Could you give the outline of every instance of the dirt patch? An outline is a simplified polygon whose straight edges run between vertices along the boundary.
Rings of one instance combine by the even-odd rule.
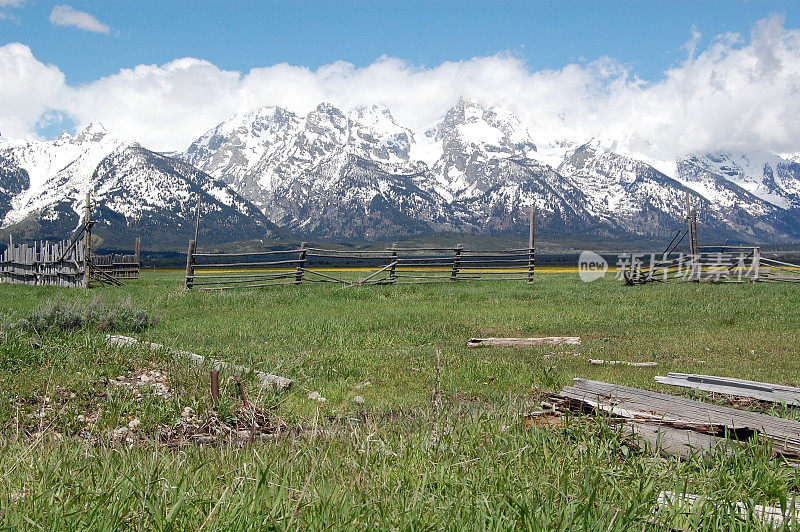
[[[458,403],[466,403],[468,404],[480,402],[482,398],[466,393],[462,392],[451,396],[447,397],[447,402]]]
[[[159,425],[142,430],[147,423],[138,408],[134,409],[121,426],[102,429],[102,418],[108,414],[108,399],[116,393],[132,394],[137,403],[150,396],[165,402],[181,395],[181,391],[172,386],[165,372],[152,368],[135,368],[114,378],[95,381],[87,385],[92,392],[89,397],[77,398],[76,394],[64,389],[57,388],[42,396],[18,397],[13,401],[19,412],[12,421],[26,437],[60,441],[65,437],[76,437],[89,445],[100,446],[119,444],[132,444],[156,441],[171,447],[202,443],[232,443],[239,444],[276,437],[288,430],[287,424],[276,415],[246,401],[233,411],[228,410],[221,418],[215,409],[198,415],[191,407],[185,407],[175,423]],[[75,419],[63,417],[68,410]]]
[[[525,428],[529,429],[545,427],[560,427],[564,426],[564,418],[560,413],[552,411],[548,411],[544,412],[535,412],[523,415],[523,424]]]
[[[164,373],[155,369],[148,369],[140,368],[133,371],[130,376],[119,375],[116,379],[109,381],[110,385],[131,389],[139,401],[142,397],[142,390],[147,390],[151,392],[155,395],[167,400],[179,394],[172,389]]]

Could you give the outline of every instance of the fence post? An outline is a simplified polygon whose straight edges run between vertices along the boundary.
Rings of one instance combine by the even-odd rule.
[[[452,270],[451,272],[450,281],[457,281],[457,275],[458,271],[459,261],[463,248],[462,244],[458,244],[454,250],[455,254],[454,254]]]
[[[307,242],[302,242],[300,247],[299,256],[299,263],[297,267],[294,284],[301,284],[303,276],[303,271],[306,266],[307,262]]]
[[[535,206],[532,204],[530,215],[529,237],[528,246],[528,276],[527,283],[532,285],[534,276],[535,243]]]
[[[196,240],[190,240],[187,253],[187,255],[184,290],[188,290],[192,287],[194,275],[194,263],[195,259],[194,255],[196,250]]]
[[[135,243],[135,253],[134,257],[135,265],[133,270],[131,273],[131,278],[139,279],[139,276],[141,268],[140,251],[141,253],[141,238],[136,236]]]
[[[391,263],[394,263],[390,269],[389,274],[390,283],[394,284],[397,280],[396,273],[396,266],[398,254],[397,249],[397,242],[393,242],[391,249],[390,247],[391,255]]]
[[[759,279],[760,269],[760,250],[759,246],[754,248],[753,257],[752,268],[754,273],[753,274],[752,281],[756,283]]]
[[[91,192],[86,192],[86,200],[84,220],[84,267],[85,265],[83,287],[85,288],[89,288],[91,273],[91,230],[92,226],[91,219]]]
[[[701,259],[697,231],[697,211],[692,208],[690,221],[692,230],[692,239],[691,243],[693,251],[694,277],[694,282],[699,282],[701,279],[701,272],[700,270],[702,266],[700,260]]]

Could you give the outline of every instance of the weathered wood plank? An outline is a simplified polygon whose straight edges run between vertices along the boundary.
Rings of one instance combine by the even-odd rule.
[[[745,397],[773,403],[784,403],[800,407],[800,388],[791,387],[768,383],[731,378],[705,375],[676,373],[671,372],[666,376],[655,376],[655,381],[664,384],[688,388],[715,393]]]
[[[733,445],[741,445],[741,442],[691,430],[681,429],[666,425],[656,423],[636,422],[626,423],[626,429],[639,438],[640,446],[650,452],[676,457],[684,460],[698,455],[707,456],[717,452],[730,452]]]
[[[589,359],[588,362],[589,364],[598,365],[623,365],[635,367],[653,367],[659,364],[656,362],[634,362],[622,361],[614,360],[610,361],[598,359]]]
[[[792,456],[800,456],[800,422],[721,406],[655,392],[584,379],[575,379],[576,386],[563,388],[558,397],[584,404],[598,410],[605,411],[623,418],[658,422],[721,435],[726,430],[744,437],[756,434],[760,437],[767,437],[773,441],[773,450],[781,454]]]

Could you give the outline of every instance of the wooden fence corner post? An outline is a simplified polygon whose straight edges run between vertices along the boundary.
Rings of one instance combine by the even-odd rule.
[[[458,244],[454,249],[454,255],[452,268],[451,272],[450,281],[456,281],[459,268],[460,257],[463,250],[463,244]]]
[[[298,260],[299,260],[298,266],[297,266],[294,284],[301,284],[302,282],[304,269],[306,268],[307,260],[307,243],[302,241],[300,248]]]
[[[194,266],[196,246],[196,240],[190,240],[187,253],[187,255],[184,290],[190,290],[193,284],[194,274]]]
[[[397,242],[393,242],[391,249],[390,247],[391,255],[391,261],[393,264],[390,270],[389,275],[390,283],[394,284],[397,280],[396,271],[396,266],[398,254],[397,247]]]
[[[535,206],[532,204],[530,215],[529,237],[528,246],[528,276],[527,283],[532,285],[534,277],[535,242]]]

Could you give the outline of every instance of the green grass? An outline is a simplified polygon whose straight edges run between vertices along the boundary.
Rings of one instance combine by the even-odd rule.
[[[609,421],[586,416],[569,417],[563,426],[527,429],[520,414],[537,409],[543,392],[554,392],[577,376],[678,394],[685,392],[655,384],[653,376],[671,371],[715,374],[797,385],[800,381],[800,314],[796,306],[800,287],[779,284],[733,285],[670,284],[629,287],[611,279],[585,285],[573,274],[540,274],[534,285],[503,283],[348,288],[325,284],[218,293],[181,291],[181,273],[156,271],[123,288],[80,290],[0,285],[0,322],[7,334],[0,347],[0,516],[5,527],[61,529],[135,528],[148,529],[294,529],[298,528],[608,530],[674,527],[750,530],[756,521],[737,520],[723,506],[708,504],[689,517],[653,512],[660,490],[696,493],[718,500],[778,506],[800,492],[797,471],[758,444],[727,456],[681,462],[642,452]],[[293,378],[296,384],[287,392],[259,390],[252,379],[244,381],[250,399],[294,428],[280,437],[248,445],[235,442],[169,448],[156,442],[159,428],[178,423],[187,405],[204,417],[211,409],[207,370],[162,352],[106,347],[101,329],[23,331],[10,325],[57,298],[78,309],[100,296],[109,309],[119,303],[147,311],[158,323],[133,336]],[[463,346],[469,337],[580,335],[582,346],[474,349]],[[141,399],[109,381],[145,367],[163,371],[176,393],[167,399],[145,392]],[[442,352],[441,387],[443,400],[436,435],[432,431],[432,389],[436,349]],[[656,368],[588,365],[588,358],[659,362]],[[111,442],[111,433],[134,418],[141,421],[131,442]],[[102,443],[93,446],[78,436],[87,426],[78,416],[100,414],[89,432]],[[239,402],[233,384],[222,379],[223,408],[234,409]],[[323,403],[307,398],[312,391],[326,397]],[[795,411],[776,408],[776,415],[796,416]]]

